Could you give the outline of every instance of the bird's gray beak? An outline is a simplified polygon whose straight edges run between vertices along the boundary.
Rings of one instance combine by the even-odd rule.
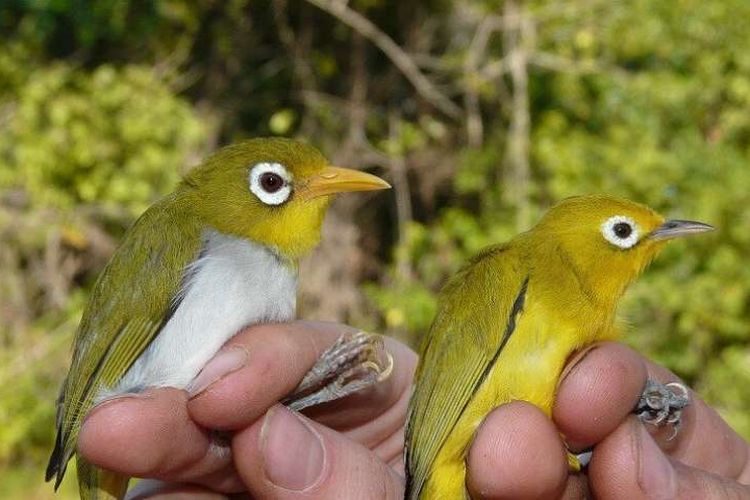
[[[649,238],[653,240],[666,240],[714,230],[713,226],[701,222],[682,220],[669,220],[650,233]]]

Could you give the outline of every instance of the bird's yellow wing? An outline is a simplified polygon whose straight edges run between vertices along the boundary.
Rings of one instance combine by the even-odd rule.
[[[201,242],[200,229],[191,218],[177,218],[158,203],[141,216],[128,233],[125,240],[98,279],[84,313],[75,338],[72,364],[58,399],[57,418],[57,438],[46,473],[47,481],[56,475],[56,488],[62,479],[67,463],[74,452],[81,421],[102,389],[113,387],[146,348],[179,304],[179,291],[189,269],[188,265],[199,255]],[[175,220],[185,221],[175,225]]]
[[[453,428],[488,374],[515,329],[516,322],[523,309],[528,280],[519,255],[509,246],[497,246],[486,250],[476,257],[448,283],[441,295],[440,309],[422,346],[419,366],[417,370],[415,391],[411,399],[406,434],[406,456],[407,498],[417,499],[428,478],[436,457]]]

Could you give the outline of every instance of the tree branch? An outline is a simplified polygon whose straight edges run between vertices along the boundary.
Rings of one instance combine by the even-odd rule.
[[[504,59],[508,60],[512,85],[512,113],[506,153],[506,160],[512,172],[514,188],[513,192],[517,208],[517,226],[520,231],[528,226],[530,216],[529,201],[530,170],[529,161],[530,137],[530,119],[528,85],[528,55],[533,49],[531,22],[524,15],[522,4],[517,0],[506,0],[505,7],[504,48],[506,52]]]
[[[483,141],[484,129],[479,102],[479,92],[481,85],[481,76],[478,70],[478,64],[483,59],[491,34],[502,27],[499,16],[488,16],[480,23],[473,38],[464,61],[464,85],[465,89],[464,98],[466,117],[466,131],[468,145],[473,148],[480,147]]]
[[[460,108],[436,88],[433,84],[420,70],[416,64],[406,52],[402,49],[386,34],[365,17],[347,6],[345,3],[328,0],[306,0],[310,3],[333,16],[356,31],[369,40],[383,52],[409,81],[424,99],[451,118],[459,118],[461,114]]]

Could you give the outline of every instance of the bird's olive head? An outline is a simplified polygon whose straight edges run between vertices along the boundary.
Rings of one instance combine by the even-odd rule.
[[[549,210],[533,232],[540,235],[548,235],[547,244],[555,245],[555,250],[573,269],[583,286],[588,287],[591,293],[603,294],[605,298],[620,296],[628,285],[653,259],[670,239],[713,230],[712,226],[699,222],[680,220],[668,220],[647,206],[619,198],[603,195],[592,195],[568,198]]]
[[[312,146],[293,140],[280,138],[262,138],[249,140],[221,149],[188,174],[185,181],[200,214],[212,227],[222,232],[246,238],[274,248],[285,257],[296,258],[309,251],[319,241],[321,225],[332,194],[343,192],[384,189],[391,186],[379,178],[363,172],[331,166],[320,152]]]

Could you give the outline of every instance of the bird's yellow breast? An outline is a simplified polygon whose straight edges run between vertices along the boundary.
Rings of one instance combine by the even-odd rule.
[[[533,403],[550,416],[559,377],[567,359],[575,350],[594,341],[616,337],[615,328],[596,326],[588,331],[572,318],[567,319],[557,310],[559,303],[545,303],[534,296],[534,283],[531,282],[523,311],[518,316],[515,329],[484,381],[472,398],[437,455],[429,478],[424,489],[423,498],[436,499],[459,499],[465,496],[465,458],[467,450],[467,443],[471,443],[476,429],[489,412],[500,405],[515,400],[522,400]]]

